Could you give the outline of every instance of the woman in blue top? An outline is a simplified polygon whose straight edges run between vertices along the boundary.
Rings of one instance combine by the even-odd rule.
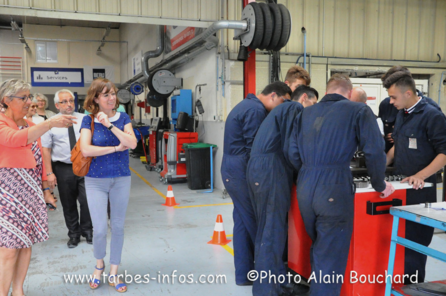
[[[119,105],[116,94],[117,89],[113,83],[107,79],[97,78],[92,83],[88,91],[84,106],[94,117],[94,130],[92,136],[91,129],[92,116],[84,116],[81,127],[80,146],[82,154],[86,157],[94,157],[88,173],[85,178],[85,184],[88,204],[93,225],[93,237],[94,255],[97,261],[94,273],[94,278],[90,283],[90,288],[95,289],[99,287],[101,275],[105,268],[103,259],[106,255],[107,233],[108,228],[107,221],[107,205],[110,200],[111,239],[110,254],[110,269],[109,284],[119,292],[125,292],[127,288],[121,276],[117,276],[118,268],[120,263],[123,244],[125,215],[130,193],[131,179],[128,149],[135,149],[137,142],[127,113],[115,112]]]

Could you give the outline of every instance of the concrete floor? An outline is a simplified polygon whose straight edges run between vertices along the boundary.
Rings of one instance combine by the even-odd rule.
[[[150,283],[129,283],[127,295],[252,295],[251,286],[239,287],[235,285],[232,249],[232,242],[225,247],[207,244],[212,235],[217,215],[222,214],[227,236],[231,239],[233,225],[232,216],[233,207],[230,198],[222,199],[222,192],[217,190],[212,193],[198,193],[187,188],[187,184],[174,184],[173,188],[176,201],[180,204],[177,208],[168,208],[160,205],[165,201],[156,190],[165,195],[167,191],[167,186],[159,182],[157,172],[147,172],[139,160],[131,158],[130,165],[133,170],[131,195],[126,218],[125,239],[120,273],[143,276],[149,274]],[[46,242],[34,246],[31,263],[25,285],[25,295],[117,295],[113,288],[103,284],[95,291],[91,290],[87,284],[65,283],[64,275],[81,275],[90,276],[94,269],[95,263],[92,245],[88,245],[83,238],[78,248],[68,249],[66,244],[68,239],[60,202],[59,209],[49,214],[50,224],[50,239]],[[429,257],[427,271],[427,280],[439,280],[446,279],[446,264]],[[227,283],[195,283],[200,275],[224,275]],[[446,233],[437,233],[431,246],[446,253]],[[159,274],[171,275],[175,269],[177,277],[174,284],[156,282]],[[193,273],[193,284],[179,283],[180,275],[189,276]],[[109,270],[108,254],[105,260],[107,274]],[[142,180],[136,173],[143,177],[146,181]]]

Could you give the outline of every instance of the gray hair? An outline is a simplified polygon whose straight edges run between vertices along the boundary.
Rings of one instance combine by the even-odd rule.
[[[62,89],[58,91],[55,94],[54,100],[54,104],[60,103],[59,102],[59,94],[62,93],[69,93],[72,97],[74,100],[74,95],[70,90],[66,89]]]
[[[44,100],[45,102],[44,110],[45,109],[49,108],[48,107],[48,98],[43,94],[39,93],[35,93],[34,96],[34,97],[37,101],[37,97],[38,97]]]
[[[0,86],[0,102],[6,110],[7,106],[8,105],[4,104],[5,100],[6,97],[13,96],[19,92],[22,91],[27,91],[31,89],[31,87],[30,83],[23,81],[25,80],[17,79],[11,79],[4,81]],[[11,101],[11,99],[8,100]]]

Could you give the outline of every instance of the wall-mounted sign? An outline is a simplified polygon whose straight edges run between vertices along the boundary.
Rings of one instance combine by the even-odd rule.
[[[166,35],[165,52],[167,53],[172,51],[189,41],[203,32],[203,28],[188,27],[172,26],[166,26]]]
[[[105,73],[105,69],[101,68],[103,69],[96,69],[94,68],[92,72],[93,72],[93,80],[97,78],[104,78],[105,80],[106,76]]]
[[[90,84],[94,79],[99,78],[104,78],[114,82],[114,66],[84,66],[84,80],[85,84]]]
[[[132,76],[134,76],[142,72],[142,51],[139,51],[132,59]]]
[[[45,68],[31,67],[31,82],[32,86],[41,87],[84,87],[84,77],[82,68]]]

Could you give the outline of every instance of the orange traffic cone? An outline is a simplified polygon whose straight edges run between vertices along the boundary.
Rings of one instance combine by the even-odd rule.
[[[178,205],[180,204],[176,203],[173,192],[172,187],[173,186],[169,185],[166,197],[166,203],[161,205],[171,207]]]
[[[222,216],[219,214],[217,217],[215,226],[212,240],[208,242],[208,244],[223,245],[225,245],[232,241],[226,239],[225,229],[224,231]]]

